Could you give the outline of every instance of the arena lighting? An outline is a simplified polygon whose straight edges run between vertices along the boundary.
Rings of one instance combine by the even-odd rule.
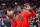
[[[17,2],[15,2],[15,5],[17,5]]]

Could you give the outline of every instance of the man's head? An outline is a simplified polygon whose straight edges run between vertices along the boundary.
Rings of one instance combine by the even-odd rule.
[[[29,4],[30,3],[25,3],[23,8],[27,10],[31,10],[31,8]]]
[[[18,6],[17,8],[17,12],[18,10],[20,13],[21,9],[21,6]]]

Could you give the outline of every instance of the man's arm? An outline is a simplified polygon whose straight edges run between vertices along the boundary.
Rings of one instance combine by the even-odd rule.
[[[35,17],[36,16],[36,13],[33,10],[30,10],[30,12],[26,12],[26,17]],[[30,13],[31,12],[31,13]]]
[[[36,15],[36,14],[32,9],[32,13],[31,11],[33,17],[37,16]]]

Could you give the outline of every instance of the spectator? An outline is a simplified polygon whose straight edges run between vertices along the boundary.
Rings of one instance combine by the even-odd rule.
[[[0,27],[2,25],[2,21],[0,16]]]
[[[19,14],[21,11],[21,7],[19,5],[14,13],[15,15],[15,16]]]
[[[34,23],[33,24],[34,27],[39,27],[37,22],[35,21],[39,19],[36,18]]]
[[[0,15],[1,17],[1,13],[0,11]]]
[[[4,27],[7,27],[5,24]]]

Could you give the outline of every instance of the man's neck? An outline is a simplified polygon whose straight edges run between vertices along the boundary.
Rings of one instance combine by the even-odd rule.
[[[24,11],[28,11],[30,10],[24,9],[22,10]]]

